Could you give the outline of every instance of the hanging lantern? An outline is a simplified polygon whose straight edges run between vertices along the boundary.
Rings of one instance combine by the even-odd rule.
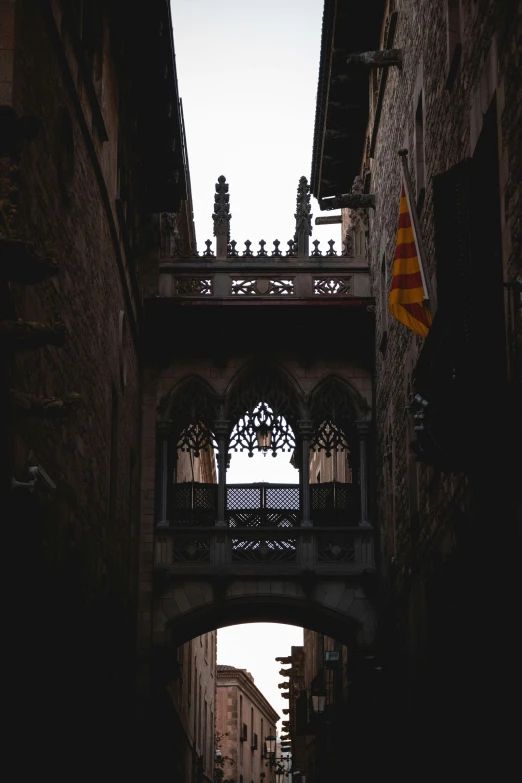
[[[270,428],[263,421],[258,427],[256,431],[256,435],[258,446],[258,450],[263,452],[265,456],[271,445],[272,439],[272,433]]]

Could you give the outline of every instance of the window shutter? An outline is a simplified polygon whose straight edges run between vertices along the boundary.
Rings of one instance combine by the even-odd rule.
[[[445,172],[433,178],[436,265],[438,309],[449,319],[454,335],[465,343],[469,341],[470,302],[472,286],[470,179],[471,175],[471,158],[463,160]]]

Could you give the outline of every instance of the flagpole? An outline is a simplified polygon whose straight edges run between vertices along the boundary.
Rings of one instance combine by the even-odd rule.
[[[424,268],[425,251],[413,194],[413,189],[409,170],[407,162],[408,149],[401,149],[397,152],[401,158],[404,178],[405,189],[412,225],[415,240],[418,252],[419,264],[420,271],[426,297],[430,305],[430,309],[433,315],[436,307],[436,301],[434,292],[431,281]]]

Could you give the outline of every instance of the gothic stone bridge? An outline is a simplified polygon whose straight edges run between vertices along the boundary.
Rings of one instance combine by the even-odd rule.
[[[295,233],[283,252],[277,239],[270,254],[263,239],[255,254],[248,240],[241,255],[231,238],[228,185],[222,176],[216,186],[214,213],[215,248],[209,239],[202,256],[179,235],[173,215],[161,216],[163,257],[160,261],[158,293],[147,300],[147,354],[153,358],[146,370],[143,426],[145,488],[142,515],[145,553],[141,565],[141,648],[144,655],[154,646],[177,645],[213,628],[253,620],[288,622],[322,631],[351,645],[367,648],[374,640],[374,611],[368,592],[375,566],[368,440],[371,436],[373,311],[365,249],[365,211],[354,212],[351,231],[343,238],[343,252],[337,255],[332,241],[323,256],[316,241],[310,253],[311,222],[309,188],[303,176],[298,187]],[[285,451],[299,469],[298,485],[226,485],[227,462],[232,451],[258,451]],[[309,474],[313,460],[345,467],[324,484]],[[215,454],[218,474],[211,475]]]

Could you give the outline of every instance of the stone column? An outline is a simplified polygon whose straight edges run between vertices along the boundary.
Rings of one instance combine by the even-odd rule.
[[[301,443],[301,469],[300,473],[301,477],[302,503],[301,502],[302,512],[302,518],[301,522],[302,526],[312,526],[310,502],[310,468],[309,470],[310,456],[309,452],[310,446],[310,439],[313,434],[313,426],[311,421],[307,420],[299,420],[298,424]]]
[[[366,421],[357,421],[355,424],[359,436],[360,474],[361,508],[361,513],[360,526],[370,526],[368,510],[368,469],[367,446],[367,440],[369,431],[370,423]]]
[[[216,436],[218,447],[217,463],[218,469],[218,480],[217,517],[216,526],[226,527],[226,460],[227,462],[226,448],[229,425],[228,420],[219,420],[214,423],[214,432]]]

